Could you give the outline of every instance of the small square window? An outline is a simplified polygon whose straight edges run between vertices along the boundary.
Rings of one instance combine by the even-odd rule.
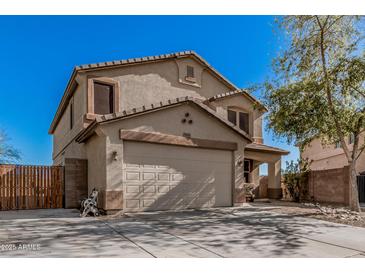
[[[194,67],[188,65],[187,68],[187,72],[186,77],[191,78],[195,78],[194,71]]]

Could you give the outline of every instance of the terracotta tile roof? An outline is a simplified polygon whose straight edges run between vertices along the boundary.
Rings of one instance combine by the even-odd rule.
[[[168,107],[180,105],[186,103],[192,103],[199,107],[218,120],[248,140],[252,142],[252,138],[245,132],[236,127],[226,119],[218,114],[213,110],[206,105],[199,99],[186,96],[188,97],[182,97],[147,105],[116,113],[98,116],[97,117],[94,122],[81,132],[76,139],[77,142],[82,142],[89,137],[92,133],[97,124],[103,124],[103,123],[115,121],[123,119],[131,118],[136,115],[142,114],[157,110],[163,109]]]
[[[211,101],[215,101],[215,100],[224,98],[236,95],[238,95],[246,93],[247,92],[242,89],[236,89],[238,90],[231,91],[224,93],[218,94],[214,96],[207,99],[207,100],[211,102]]]
[[[184,57],[193,56],[204,65],[209,68],[213,71],[221,78],[234,88],[236,88],[234,84],[232,83],[221,74],[213,67],[203,58],[198,54],[194,51],[190,50],[188,51],[184,51],[171,53],[152,56],[148,56],[135,58],[131,58],[122,60],[117,60],[105,62],[99,62],[97,63],[80,65],[75,67],[75,71],[85,70],[89,70],[103,68],[108,68],[117,66],[134,64],[152,62],[156,61],[160,61],[168,59],[180,58]]]
[[[63,113],[67,106],[68,102],[72,95],[75,85],[75,78],[78,72],[83,71],[106,69],[110,68],[123,66],[128,65],[139,64],[151,62],[161,61],[169,59],[186,57],[191,56],[198,60],[199,62],[210,70],[228,86],[233,90],[238,90],[238,88],[226,78],[221,74],[204,59],[194,51],[181,51],[183,52],[178,52],[153,56],[149,56],[137,58],[132,58],[123,60],[119,60],[89,64],[81,65],[75,67],[70,78],[62,98],[52,122],[49,129],[49,133],[53,133]],[[242,93],[244,93],[256,103],[260,105],[262,104],[259,101],[245,91]]]
[[[266,145],[262,144],[254,143],[250,143],[244,148],[247,150],[256,151],[269,152],[281,154],[286,155],[290,153],[290,152],[279,148]]]
[[[233,96],[239,95],[243,95],[249,98],[250,99],[259,106],[266,111],[267,111],[267,108],[263,105],[245,89],[238,89],[231,91],[219,94],[218,94],[207,99],[207,101],[212,102],[218,100],[227,98]]]

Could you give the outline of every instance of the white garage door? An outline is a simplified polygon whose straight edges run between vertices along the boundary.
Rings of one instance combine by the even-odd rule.
[[[176,146],[124,141],[124,164],[123,168],[124,196],[124,212],[155,210],[170,210],[192,208],[231,206],[232,204],[231,192],[232,178],[232,152],[223,150],[205,149]]]

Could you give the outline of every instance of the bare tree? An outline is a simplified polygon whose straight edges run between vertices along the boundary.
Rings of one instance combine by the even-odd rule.
[[[0,130],[0,164],[11,163],[13,163],[20,160],[21,159],[19,151],[10,145],[8,143],[9,139],[6,134],[5,132]]]

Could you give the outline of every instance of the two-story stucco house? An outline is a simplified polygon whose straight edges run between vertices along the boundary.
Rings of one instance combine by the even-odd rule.
[[[244,90],[237,88],[194,51],[183,52],[79,66],[75,68],[70,79],[49,130],[53,137],[53,159],[55,165],[66,165],[70,159],[83,160],[87,166],[87,175],[84,183],[89,191],[96,187],[100,192],[100,205],[106,210],[142,211],[147,210],[161,210],[229,206],[245,202],[244,182],[258,183],[259,177],[259,164],[268,163],[269,182],[268,195],[273,199],[281,196],[280,176],[281,156],[289,152],[280,149],[264,145],[262,134],[262,117],[266,110],[262,104]],[[79,197],[77,190],[83,182],[71,179],[66,176],[66,201],[68,196],[75,202]]]

